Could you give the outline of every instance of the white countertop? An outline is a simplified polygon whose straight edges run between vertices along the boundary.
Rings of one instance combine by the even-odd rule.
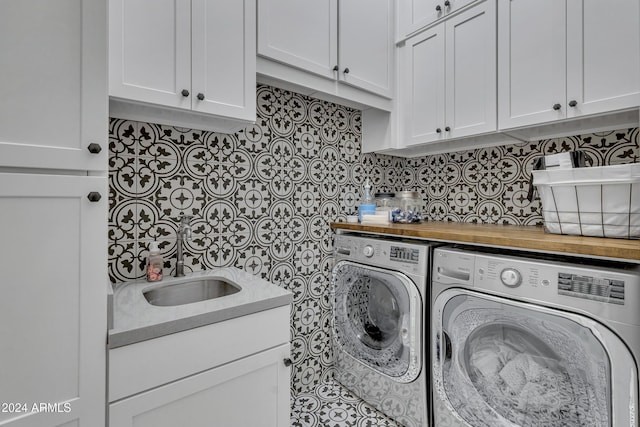
[[[175,306],[155,306],[148,303],[143,294],[148,289],[164,286],[177,282],[175,278],[166,278],[160,282],[139,281],[122,283],[114,285],[113,302],[113,326],[108,335],[108,348],[114,348],[238,317],[257,312],[290,304],[293,299],[292,293],[265,280],[236,268],[230,267],[191,273],[185,277],[194,280],[207,277],[227,279],[241,287],[240,291],[234,294],[199,302]]]

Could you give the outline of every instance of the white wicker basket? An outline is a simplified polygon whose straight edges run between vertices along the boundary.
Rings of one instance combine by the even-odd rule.
[[[555,170],[533,170],[533,182],[539,191],[545,228],[549,233],[633,239],[640,238],[640,164],[621,165]]]

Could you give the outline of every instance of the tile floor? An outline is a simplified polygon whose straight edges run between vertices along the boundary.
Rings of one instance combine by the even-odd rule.
[[[332,381],[320,384],[308,393],[300,393],[294,396],[291,415],[291,427],[373,427],[377,426],[392,427],[402,427],[379,412],[336,382]]]

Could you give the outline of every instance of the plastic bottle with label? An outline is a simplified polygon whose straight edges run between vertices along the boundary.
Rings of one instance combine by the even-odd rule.
[[[370,183],[368,177],[364,187],[364,194],[358,209],[358,214],[359,220],[361,223],[364,215],[375,215],[376,207],[373,199],[371,195],[371,188]]]
[[[147,258],[146,269],[146,280],[150,282],[154,282],[161,281],[163,277],[163,258],[161,254],[159,249],[158,242],[154,241],[150,243],[149,250],[149,254]]]

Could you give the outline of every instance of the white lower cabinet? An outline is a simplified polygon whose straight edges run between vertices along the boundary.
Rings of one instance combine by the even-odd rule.
[[[286,344],[165,385],[117,402],[110,405],[110,427],[187,427],[204,426],[245,427],[249,426],[274,427],[288,427],[290,422],[289,407],[289,369],[282,361],[289,357],[289,345]]]
[[[288,427],[290,423],[290,355],[289,332],[290,307],[287,305],[115,348],[109,349],[109,427],[194,427],[209,426],[242,427],[254,426],[267,427]]]
[[[2,272],[0,306],[0,404],[0,425],[8,427],[105,426],[105,346],[107,322],[106,285],[107,278],[106,233],[108,194],[106,177],[98,177],[11,173],[0,173],[0,268]]]

